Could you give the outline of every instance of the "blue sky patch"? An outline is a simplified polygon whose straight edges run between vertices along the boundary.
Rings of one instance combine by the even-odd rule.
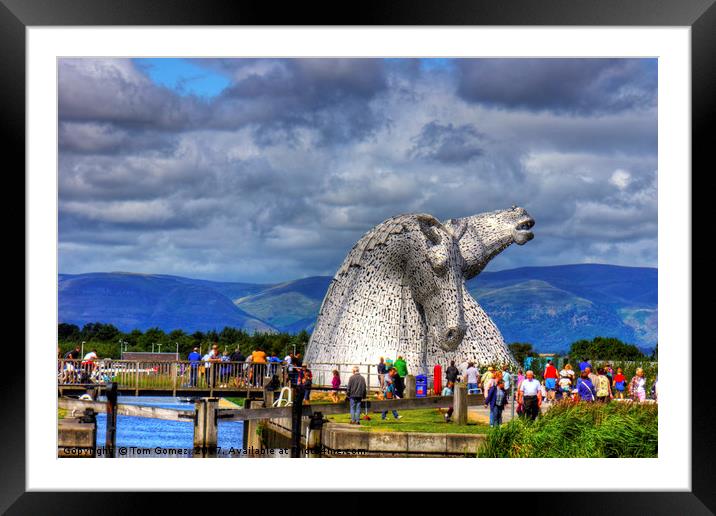
[[[201,67],[182,58],[143,58],[133,60],[150,78],[155,83],[170,89],[181,95],[195,95],[201,97],[215,97],[229,85],[230,81],[227,77],[206,68]]]

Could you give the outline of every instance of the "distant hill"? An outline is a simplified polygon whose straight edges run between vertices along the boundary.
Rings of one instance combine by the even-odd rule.
[[[544,267],[528,267],[495,272],[485,272],[468,282],[468,290],[494,320],[508,342],[531,342],[541,351],[566,351],[570,343],[578,339],[605,336],[615,337],[643,348],[653,348],[657,341],[658,270],[654,268],[637,268],[598,264],[580,264]]]
[[[529,342],[542,352],[566,350],[570,343],[581,338],[590,339],[598,335],[615,337],[643,348],[652,348],[657,340],[657,269],[594,264],[580,264],[546,267],[530,267],[494,272],[485,272],[467,283],[468,289],[499,327],[508,342]],[[76,275],[60,275],[60,321],[81,324],[98,321],[111,323],[124,330],[157,326],[167,330],[179,328],[189,331],[223,328],[227,326],[264,331],[278,330],[295,333],[303,329],[312,330],[322,301],[331,281],[331,277],[311,277],[273,285],[207,281],[172,276],[117,273],[99,273]]]
[[[237,307],[221,290],[226,285],[220,284],[215,288],[207,286],[213,282],[197,281],[169,276],[120,273],[92,273],[87,274],[59,276],[59,322],[77,324],[81,326],[89,322],[101,322],[113,324],[123,331],[138,329],[143,331],[152,327],[158,327],[166,331],[181,329],[190,332],[201,330],[221,329],[225,326],[231,326],[251,331],[277,331],[274,327]]]

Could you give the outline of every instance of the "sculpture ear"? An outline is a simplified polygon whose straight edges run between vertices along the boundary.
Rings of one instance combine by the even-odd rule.
[[[451,223],[452,227],[451,229],[451,233],[456,241],[459,241],[464,235],[468,227],[467,221],[463,219],[451,219]]]
[[[416,216],[421,230],[431,243],[435,245],[440,244],[442,237],[437,227],[442,227],[442,224],[433,216],[425,214],[420,214]]]

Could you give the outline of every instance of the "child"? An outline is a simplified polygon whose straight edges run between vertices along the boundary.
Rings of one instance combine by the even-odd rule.
[[[304,389],[304,401],[303,399],[304,404],[308,404],[310,401],[310,397],[312,385],[312,373],[310,369],[305,365],[302,368],[301,384],[302,382]]]
[[[340,375],[338,370],[333,370],[332,384],[332,388],[331,397],[334,403],[338,403],[339,399],[338,394],[341,382]]]
[[[447,385],[444,388],[441,394],[443,396],[453,396],[454,392],[454,382],[448,381]],[[450,422],[452,414],[454,409],[454,405],[450,405],[450,406],[444,416],[446,422]]]
[[[386,400],[399,398],[395,384],[395,379],[397,375],[397,370],[392,366],[388,371],[388,373],[384,380],[384,397]],[[396,410],[392,410],[392,414],[396,420],[402,418]],[[381,419],[385,420],[387,416],[387,409],[381,413]]]
[[[617,373],[613,379],[613,385],[616,391],[616,397],[619,399],[624,399],[624,394],[626,383],[626,379],[623,373],[622,368],[617,368]]]
[[[560,377],[559,382],[559,389],[563,398],[571,397],[572,383],[571,377],[565,374],[565,375]]]

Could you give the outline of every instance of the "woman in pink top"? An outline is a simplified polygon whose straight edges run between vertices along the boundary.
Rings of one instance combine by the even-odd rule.
[[[334,403],[338,403],[339,399],[338,396],[339,388],[340,390],[341,380],[340,375],[338,370],[333,370],[332,387],[331,397]]]

